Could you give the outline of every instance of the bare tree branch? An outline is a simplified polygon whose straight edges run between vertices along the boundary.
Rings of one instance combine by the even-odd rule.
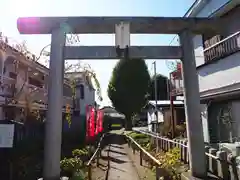
[[[38,61],[42,59],[40,58],[45,58],[48,60],[45,62],[49,62],[50,50],[46,49],[50,47],[50,43],[42,48],[38,57],[34,55],[28,50],[26,41],[19,43],[11,38],[3,36],[3,32],[0,32],[0,46],[3,50],[5,46],[6,47],[11,47],[15,49],[15,53],[17,52],[25,58],[27,59],[31,59],[33,61]],[[96,73],[94,72],[89,64],[85,64],[83,65],[79,59],[78,62],[74,64],[71,64],[66,61],[65,64],[65,72],[84,72],[86,76],[88,76],[93,80],[94,80],[97,90],[97,96],[98,94],[100,100],[102,100],[100,84],[96,76]],[[14,101],[18,101],[18,100],[22,93],[24,93],[25,98],[26,102],[26,107],[25,107],[27,112],[29,111],[30,113],[33,100],[31,96],[35,91],[29,92],[29,90],[25,91],[26,82],[24,82],[19,89],[18,92],[15,92],[15,88],[13,88],[13,95],[9,102],[7,103],[11,103]],[[67,35],[66,41],[66,45],[75,45],[80,42],[80,39],[78,35],[70,34],[71,35]],[[19,71],[19,67],[16,65],[16,72],[18,75]],[[18,59],[16,64],[17,64],[19,63]],[[16,85],[16,81],[14,86],[15,87]],[[11,42],[8,41],[10,40]]]

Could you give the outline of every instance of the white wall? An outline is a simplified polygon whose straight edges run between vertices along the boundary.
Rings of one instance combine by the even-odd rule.
[[[193,43],[195,55],[196,67],[197,67],[205,63],[204,56],[203,48],[203,44],[202,35],[195,35],[193,38]]]
[[[203,96],[214,95],[212,94],[221,93],[227,91],[239,89],[240,87],[240,77],[239,79],[240,71],[240,52],[238,52],[226,57],[211,64],[198,68],[199,87],[200,95]],[[198,35],[193,38],[193,42],[195,51],[195,55],[196,65],[197,67],[203,64],[204,64],[204,56],[203,52],[202,39],[200,35]]]
[[[82,115],[86,115],[86,106],[89,105],[94,105],[95,101],[95,90],[94,90],[90,88],[85,84],[83,84],[84,86],[84,99],[80,99],[80,114]]]
[[[238,77],[240,74],[240,52],[227,57],[217,61],[214,63],[198,68],[199,88],[200,96],[206,96],[213,95],[217,93],[221,93],[227,91],[235,90],[240,88],[240,80]],[[195,35],[193,38],[193,42],[194,46],[195,54],[196,65],[197,67],[204,64],[205,59],[204,61],[203,43],[201,35]],[[197,15],[197,17],[206,17],[218,9],[230,0],[210,0],[204,7]],[[237,20],[238,14],[234,14],[232,18]]]
[[[157,118],[155,114],[155,110],[153,109],[149,109],[147,113],[148,123],[148,130],[151,131],[152,129],[152,127],[151,122],[156,121]],[[163,114],[159,109],[158,114],[158,122],[164,122],[164,115]]]
[[[216,61],[216,63],[210,64],[206,66],[202,67],[198,70],[199,83],[200,89],[200,94],[201,96],[205,96],[217,93],[221,93],[227,91],[235,90],[240,88],[240,77],[239,79],[240,71],[240,52],[239,52],[220,60]]]

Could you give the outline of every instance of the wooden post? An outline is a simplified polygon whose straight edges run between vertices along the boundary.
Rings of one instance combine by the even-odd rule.
[[[143,153],[141,149],[140,150],[140,164],[142,167],[143,162],[142,164],[142,159]]]
[[[100,154],[101,152],[99,147],[97,154],[97,168],[99,166],[99,162]]]
[[[230,179],[229,166],[228,167],[227,156],[227,152],[225,151],[218,151],[217,153],[217,157],[220,159],[217,164],[218,170],[218,176],[224,179]]]
[[[91,166],[91,164],[89,164],[88,167],[88,180],[92,180]]]

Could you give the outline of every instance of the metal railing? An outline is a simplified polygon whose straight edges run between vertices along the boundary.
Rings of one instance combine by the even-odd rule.
[[[14,88],[15,86],[14,85],[16,82],[16,80],[7,76],[3,75],[1,75],[0,78],[1,82],[0,95],[3,96],[9,96],[13,94]]]
[[[101,152],[103,147],[103,143],[105,136],[105,135],[104,133],[101,137],[97,146],[97,148],[89,160],[87,164],[88,172],[88,180],[92,180],[92,164],[95,160],[96,158],[96,163],[98,168],[99,166],[99,160],[101,156]]]
[[[208,62],[214,60],[220,59],[230,55],[238,51],[240,51],[240,31],[239,31],[235,33],[226,38],[211,46],[205,49],[204,48],[204,52],[205,62]]]
[[[220,178],[225,179],[230,179],[239,180],[238,172],[236,162],[236,157],[232,156],[232,155],[227,153],[226,151],[218,150],[209,146],[205,146],[206,161],[207,167],[207,171],[212,174]],[[173,148],[174,147],[176,147],[180,149],[181,161],[187,164],[189,163],[188,145],[187,140],[177,139],[172,140],[164,137],[162,137],[155,133],[150,133],[145,131],[139,130],[133,130],[136,132],[144,134],[149,136],[155,138],[155,142],[154,142],[157,147],[157,149],[161,149],[163,151],[167,151]]]
[[[158,179],[163,176],[162,169],[161,167],[160,169],[161,164],[157,159],[148,152],[131,137],[127,135],[125,135],[128,140],[129,140],[128,142],[128,146],[132,148],[133,150],[133,154],[135,154],[136,149],[138,149],[140,154],[139,158],[140,162],[140,166],[143,166],[143,157],[144,155],[148,157],[148,159],[150,159],[156,167],[156,179]]]

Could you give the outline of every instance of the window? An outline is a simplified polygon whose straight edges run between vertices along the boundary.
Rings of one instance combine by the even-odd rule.
[[[83,99],[84,99],[84,85],[80,84],[79,88],[80,86],[80,98]]]
[[[37,87],[38,87],[42,88],[43,86],[42,82],[38,81],[38,80],[31,77],[30,76],[28,80],[29,84],[36,86]]]
[[[17,74],[13,72],[9,72],[9,77],[13,79],[17,79]]]

